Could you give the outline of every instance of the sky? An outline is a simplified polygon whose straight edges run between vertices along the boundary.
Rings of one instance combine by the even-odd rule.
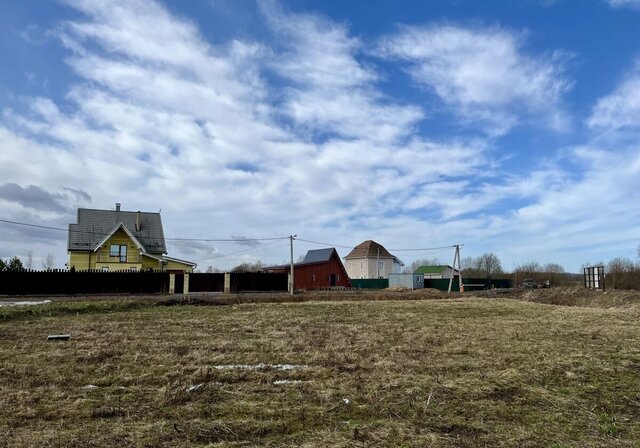
[[[0,16],[0,220],[64,229],[76,219],[76,208],[114,209],[117,201],[124,210],[161,211],[169,255],[226,270],[242,262],[283,263],[289,258],[289,240],[250,240],[297,235],[295,258],[310,250],[334,245],[342,257],[363,240],[374,239],[408,264],[419,258],[437,258],[450,265],[455,252],[446,246],[462,244],[462,258],[495,252],[507,272],[526,262],[557,263],[574,273],[583,266],[624,256],[636,260],[640,226],[640,0],[552,0],[488,1],[328,0],[57,1],[27,0],[1,3]],[[33,256],[34,269],[51,253],[60,268],[67,260],[65,231],[0,222],[0,258]]]

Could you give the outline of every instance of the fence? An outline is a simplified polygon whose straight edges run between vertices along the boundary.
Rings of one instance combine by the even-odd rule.
[[[512,281],[509,279],[497,279],[475,278],[463,278],[464,291],[472,291],[499,288],[512,288]],[[424,284],[424,288],[433,288],[442,291],[448,291],[449,283],[449,278],[445,279],[425,279]],[[458,277],[454,277],[451,290],[459,292],[460,290]]]
[[[231,292],[254,291],[287,291],[288,287],[288,273],[273,273],[251,272],[239,272],[237,273],[231,273],[230,284]]]
[[[112,272],[90,271],[71,272],[63,271],[9,271],[0,273],[0,295],[40,295],[44,294],[57,295],[98,294],[145,294],[168,292],[169,276],[166,272]]]
[[[388,288],[389,284],[389,279],[352,279],[350,280],[352,288],[361,289],[383,289]]]
[[[189,292],[222,292],[224,289],[224,281],[225,273],[194,273],[189,275]]]
[[[0,295],[78,295],[101,294],[164,294],[169,292],[170,274],[166,272],[141,272],[123,271],[119,272],[87,271],[1,271],[0,276]],[[255,273],[232,273],[228,274],[210,273],[191,273],[189,277],[188,292],[224,292],[225,275],[229,275],[230,292],[261,291],[287,291],[287,274]],[[184,293],[185,274],[175,274],[174,293]]]

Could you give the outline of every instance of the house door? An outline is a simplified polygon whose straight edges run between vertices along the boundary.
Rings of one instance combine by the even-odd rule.
[[[330,286],[332,287],[336,286],[336,274],[330,274]]]

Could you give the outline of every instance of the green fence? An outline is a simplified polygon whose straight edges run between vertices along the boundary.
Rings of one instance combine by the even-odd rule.
[[[388,288],[389,284],[388,279],[352,279],[350,280],[352,288],[361,289],[383,289]]]
[[[424,279],[424,288],[430,288],[437,289],[441,291],[448,291],[449,283],[450,279]],[[451,291],[459,291],[459,282],[457,277],[453,279]],[[463,281],[467,281],[464,278]]]
[[[485,290],[499,288],[512,288],[512,281],[509,279],[495,279],[473,278],[467,278],[463,277],[463,282],[465,291]],[[442,291],[448,291],[449,279],[425,279],[424,284],[424,288],[433,288]],[[458,277],[454,277],[452,284],[452,291],[460,291]]]

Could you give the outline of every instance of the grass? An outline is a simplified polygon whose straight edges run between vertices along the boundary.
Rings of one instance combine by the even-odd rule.
[[[57,303],[26,309],[0,309],[0,435],[0,446],[284,446],[405,446],[468,447],[472,446],[565,447],[636,446],[640,436],[640,311],[635,307],[609,308],[565,307],[513,300],[467,298],[438,300],[325,302],[160,307],[148,300]],[[47,342],[47,334],[71,333],[70,341]]]

